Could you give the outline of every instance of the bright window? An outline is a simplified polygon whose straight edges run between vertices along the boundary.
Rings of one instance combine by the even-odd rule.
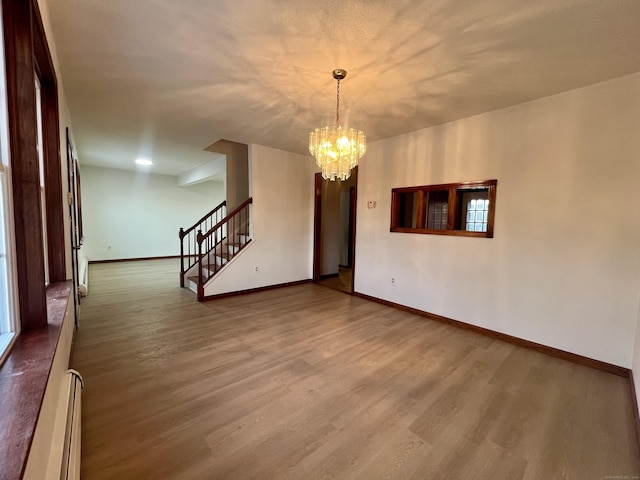
[[[487,226],[489,206],[488,191],[482,191],[480,192],[470,192],[463,194],[463,212],[462,216],[465,220],[465,230],[471,232],[487,232]]]
[[[45,186],[45,176],[44,153],[43,141],[42,112],[42,91],[40,82],[36,73],[35,78],[36,104],[37,122],[37,149],[39,161],[40,183],[41,222],[42,224],[43,239],[44,263],[45,285],[49,285],[48,243],[47,232],[47,218],[46,214],[47,210]]]

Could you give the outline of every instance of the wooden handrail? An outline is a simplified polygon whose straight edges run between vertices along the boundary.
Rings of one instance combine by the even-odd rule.
[[[185,230],[180,229],[180,239],[181,239],[198,226],[202,222],[209,217],[215,214],[219,210],[225,206],[227,202],[224,200],[212,210],[206,214],[193,225],[189,228]]]
[[[194,258],[197,251],[196,235],[196,231],[200,232],[201,230],[206,228],[226,214],[226,199],[218,205],[200,219],[192,226],[186,229],[180,228],[178,233],[180,244],[180,284],[183,288],[185,281],[185,274],[194,264],[198,260]]]
[[[219,222],[205,233],[203,235],[200,231],[198,234],[197,239],[198,244],[201,244],[206,238],[210,236],[218,229],[228,222],[228,220],[236,215],[243,209],[248,205],[252,203],[252,197],[250,197],[237,207],[235,209]]]
[[[218,272],[222,266],[250,242],[249,233],[250,210],[248,206],[253,203],[252,197],[250,197],[232,211],[204,233],[202,230],[224,214],[226,210],[220,210],[227,205],[226,200],[186,231],[181,228],[179,232],[180,242],[180,286],[184,288],[187,271],[197,270],[197,292],[199,301],[204,298],[204,284]]]

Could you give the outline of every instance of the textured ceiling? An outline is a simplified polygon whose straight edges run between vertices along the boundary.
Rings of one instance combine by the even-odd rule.
[[[214,158],[202,149],[220,139],[260,144],[307,155],[308,130],[335,121],[335,83],[330,74],[333,68],[345,68],[350,73],[341,84],[341,115],[351,126],[365,131],[369,142],[640,71],[640,1],[636,0],[430,0],[386,1],[367,0],[107,0],[47,0],[60,66],[81,163],[128,168],[139,154],[153,157],[158,173],[178,174]]]

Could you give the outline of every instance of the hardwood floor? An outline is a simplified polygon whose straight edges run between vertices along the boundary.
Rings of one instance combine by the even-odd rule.
[[[640,474],[640,465],[628,380],[544,355],[311,284],[197,304],[194,294],[178,287],[177,260],[151,261],[90,265],[90,295],[82,301],[82,315],[72,363],[84,376],[82,450],[82,479],[87,480],[114,479],[471,479],[475,480],[632,478]]]
[[[339,272],[337,276],[333,277],[327,278],[316,283],[345,293],[352,293],[352,269],[344,267],[339,267]]]

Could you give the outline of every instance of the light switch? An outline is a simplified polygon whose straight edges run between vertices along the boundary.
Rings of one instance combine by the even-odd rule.
[[[372,200],[369,200],[367,203],[367,207],[371,209],[376,207],[376,201]]]

